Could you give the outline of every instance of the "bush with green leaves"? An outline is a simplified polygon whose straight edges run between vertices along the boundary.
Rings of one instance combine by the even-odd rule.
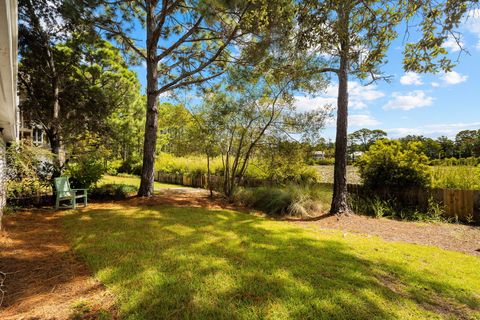
[[[5,153],[6,163],[6,185],[7,199],[11,199],[29,197],[35,195],[39,192],[47,192],[51,191],[52,181],[55,172],[59,172],[58,168],[52,165],[54,155],[48,151],[37,147],[22,143],[18,144],[14,143],[7,148]]]
[[[123,184],[106,184],[99,187],[95,187],[89,191],[89,196],[91,199],[102,200],[121,200],[125,199],[131,195],[136,193],[139,189],[135,186]]]
[[[102,160],[90,154],[89,155],[81,156],[69,161],[66,165],[66,167],[63,175],[70,177],[70,181],[73,188],[89,188],[93,185],[97,183],[102,177],[106,170],[106,169]]]
[[[397,189],[413,187],[428,187],[430,184],[430,169],[427,156],[420,151],[421,144],[417,142],[411,142],[403,146],[399,141],[387,140],[381,140],[373,144],[367,152],[361,157],[357,163],[365,187],[372,190],[384,188],[393,189]]]

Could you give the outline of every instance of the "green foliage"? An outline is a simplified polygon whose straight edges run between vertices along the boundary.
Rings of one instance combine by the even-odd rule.
[[[137,192],[138,188],[136,186],[124,184],[104,184],[89,190],[89,196],[91,199],[106,200],[120,200],[125,199]]]
[[[5,153],[6,163],[6,176],[7,180],[6,185],[7,199],[12,199],[32,196],[40,192],[47,192],[51,191],[54,172],[58,172],[58,168],[54,167],[51,163],[53,163],[54,155],[44,149],[24,144],[16,144],[14,143],[7,148]]]
[[[106,173],[110,175],[117,175],[119,170],[123,163],[122,160],[118,159],[117,160],[109,161],[107,162]]]
[[[320,159],[312,159],[308,161],[308,164],[312,165],[316,165],[325,166],[334,165],[335,161],[335,159],[333,158],[322,158]]]
[[[351,152],[358,151],[363,151],[363,152],[367,151],[370,146],[374,143],[379,140],[387,137],[387,133],[385,131],[377,129],[375,130],[371,130],[367,128],[363,128],[352,133],[348,135],[349,145]]]
[[[67,163],[64,175],[69,176],[73,188],[89,188],[100,180],[102,176],[105,172],[105,168],[102,161],[90,155],[75,158]]]
[[[233,201],[239,204],[254,208],[262,211],[268,214],[275,215],[308,216],[313,215],[317,215],[328,208],[331,195],[331,190],[327,187],[311,185],[305,185],[289,184],[284,187],[271,187],[271,186],[252,188],[239,188],[233,197]]]
[[[274,139],[266,139],[266,142],[259,149],[254,160],[249,166],[249,168],[254,167],[258,168],[262,175],[256,175],[255,178],[263,178],[276,183],[294,182],[299,183],[312,183],[319,182],[319,174],[315,169],[306,165],[305,160],[307,156],[307,150],[305,145],[295,141],[278,141]],[[247,169],[247,177],[249,173]]]
[[[403,220],[434,222],[451,222],[444,214],[445,212],[443,205],[437,202],[431,196],[428,200],[427,207],[423,209],[407,206],[392,198],[386,200],[374,195],[367,196],[354,194],[350,194],[349,201],[350,206],[356,214],[359,214],[371,216],[378,218],[384,217]]]
[[[160,171],[164,173],[189,174],[207,174],[207,161],[206,156],[193,156],[177,157],[171,154],[166,153],[162,153],[156,158],[155,169],[156,171]],[[222,168],[222,162],[221,158],[215,158],[210,160],[211,173],[221,172]]]
[[[391,141],[381,140],[373,144],[370,148],[360,159],[357,163],[365,186],[370,189],[375,189],[384,187],[394,189],[410,187],[426,187],[430,185],[430,169],[428,165],[428,159],[424,154],[419,151],[419,143],[415,142],[408,143],[404,148],[399,141]]]
[[[447,188],[452,189],[475,190],[480,190],[480,166],[454,165],[449,166],[445,165],[443,166],[433,166],[431,170],[432,174],[432,181],[431,186],[434,188]],[[457,160],[455,163],[461,162]]]
[[[450,157],[452,158],[436,159],[433,160],[429,163],[434,166],[468,166],[473,167],[479,165],[480,165],[480,157],[474,157],[460,158]]]

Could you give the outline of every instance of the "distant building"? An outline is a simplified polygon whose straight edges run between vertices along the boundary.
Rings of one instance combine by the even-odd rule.
[[[17,75],[18,65],[18,11],[17,0],[0,0],[0,156],[0,220],[3,208],[6,202],[5,181],[5,148],[7,143],[18,139],[17,121],[18,117]]]
[[[354,161],[359,159],[364,153],[363,151],[355,151],[350,154],[351,161],[352,160]]]
[[[18,123],[19,123],[18,131],[20,141],[39,147],[43,147],[47,149],[49,148],[49,143],[48,138],[45,132],[41,126],[32,121],[21,112],[19,112],[19,119]]]
[[[325,159],[325,152],[323,151],[314,151],[313,156],[313,158],[317,160],[318,159]]]

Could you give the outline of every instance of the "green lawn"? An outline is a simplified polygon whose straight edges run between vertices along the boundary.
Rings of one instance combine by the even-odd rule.
[[[271,220],[235,211],[172,207],[135,207],[118,205],[118,208],[71,211],[64,216],[64,225],[70,236],[74,249],[88,264],[96,276],[116,295],[122,316],[127,319],[363,319],[480,318],[480,258],[430,247],[399,243],[388,243],[378,238],[344,235],[339,232],[299,228],[285,222]]]
[[[122,184],[131,185],[137,187],[141,186],[140,185],[140,177],[131,175],[122,175],[116,176],[104,175],[100,181],[98,183],[99,186],[107,184]],[[156,190],[166,188],[185,188],[185,187],[177,185],[155,182],[154,185],[154,189]]]

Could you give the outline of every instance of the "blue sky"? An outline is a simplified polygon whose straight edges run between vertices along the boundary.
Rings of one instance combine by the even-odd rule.
[[[349,88],[350,107],[349,124],[349,133],[362,128],[381,129],[386,131],[389,137],[394,138],[411,134],[419,134],[434,138],[443,135],[453,138],[458,131],[469,129],[480,129],[480,8],[470,12],[468,21],[463,24],[460,30],[462,34],[461,39],[462,45],[470,54],[462,53],[457,65],[451,73],[428,74],[404,73],[402,66],[402,33],[392,45],[388,53],[388,63],[381,69],[385,74],[393,76],[391,83],[380,82],[367,86],[361,85],[359,81],[351,78]],[[329,103],[335,106],[336,96],[336,83],[332,82],[325,92],[320,92],[313,97],[297,96],[297,109],[302,110],[309,110]],[[456,60],[459,55],[459,49],[453,39],[449,39],[445,44],[445,48],[449,51],[452,59]],[[325,128],[323,134],[326,138],[334,139],[335,135],[334,119]],[[133,67],[137,72],[142,85],[145,86],[145,70],[144,66]]]

